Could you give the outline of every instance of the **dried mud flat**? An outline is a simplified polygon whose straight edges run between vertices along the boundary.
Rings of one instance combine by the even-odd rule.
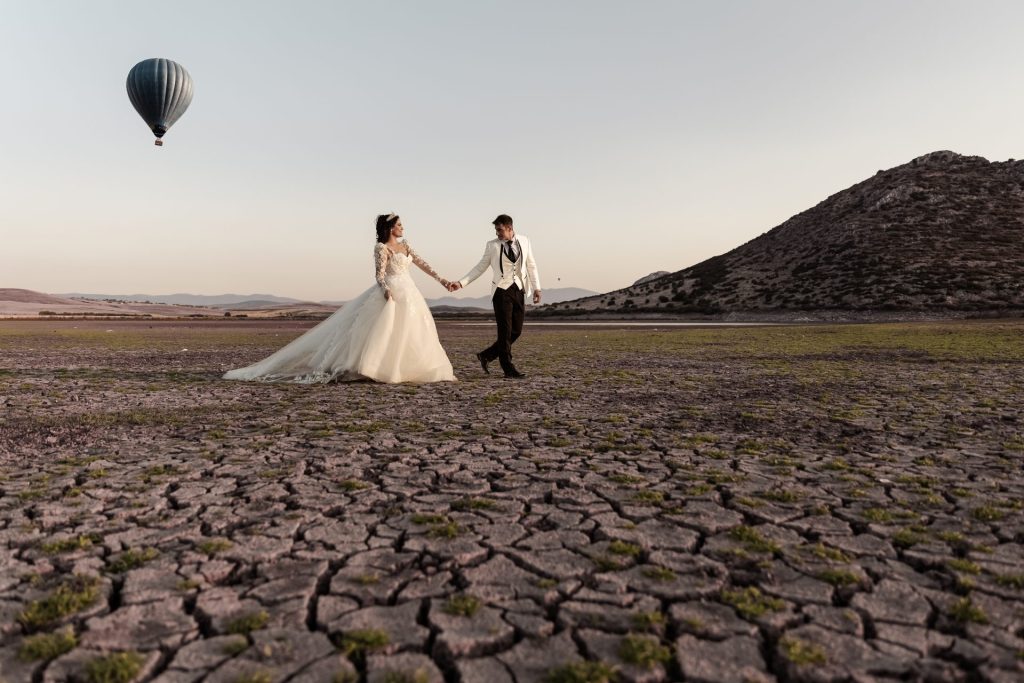
[[[708,329],[529,328],[516,349],[526,382],[483,375],[471,353],[488,342],[489,328],[441,324],[441,336],[462,382],[436,385],[256,385],[221,382],[220,372],[262,357],[300,332],[298,325],[260,323],[0,323],[0,677],[3,681],[328,682],[355,681],[865,681],[879,679],[1017,681],[1024,677],[1024,322]]]

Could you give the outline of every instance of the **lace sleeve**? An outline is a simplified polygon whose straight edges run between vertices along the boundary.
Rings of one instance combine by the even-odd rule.
[[[386,245],[382,243],[377,243],[374,254],[375,260],[375,279],[377,283],[381,288],[385,295],[388,295],[389,289],[385,280],[385,276],[388,259],[390,253]]]
[[[409,255],[417,266],[441,284],[446,287],[448,286],[449,282],[439,276],[437,272],[424,260],[416,253],[410,245],[406,241],[406,245]]]

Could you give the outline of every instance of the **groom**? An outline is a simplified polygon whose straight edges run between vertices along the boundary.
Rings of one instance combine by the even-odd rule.
[[[533,304],[539,304],[541,300],[541,288],[539,276],[529,240],[523,235],[515,233],[511,216],[501,214],[492,221],[497,238],[487,243],[481,260],[465,277],[451,285],[451,291],[455,291],[474,281],[490,267],[492,271],[492,300],[497,326],[497,339],[495,343],[476,355],[485,373],[489,373],[488,364],[494,360],[498,360],[506,378],[520,379],[525,377],[512,363],[511,345],[521,336],[525,309],[524,296],[532,296]]]

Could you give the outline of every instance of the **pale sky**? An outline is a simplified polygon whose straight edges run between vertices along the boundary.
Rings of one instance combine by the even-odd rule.
[[[343,2],[0,0],[0,286],[52,292],[140,293],[265,293],[311,299],[350,299],[372,284],[373,218],[379,212],[401,213],[409,242],[444,276],[458,279],[477,263],[496,213],[510,213],[534,245],[545,289],[571,286],[609,292],[655,270],[678,270],[739,245],[852,184],[932,150],[947,149],[1000,161],[1024,156],[1024,2],[809,0],[799,1],[499,0]],[[196,85],[193,104],[157,147],[126,96],[125,79],[134,63],[152,56],[173,59],[190,71]],[[463,292],[472,297],[488,293],[486,275]],[[446,294],[438,285],[418,279],[428,298]]]

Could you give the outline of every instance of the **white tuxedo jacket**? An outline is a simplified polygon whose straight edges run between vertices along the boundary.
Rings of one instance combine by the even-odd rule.
[[[520,257],[516,263],[517,272],[524,284],[524,293],[527,300],[532,300],[533,292],[542,289],[536,264],[529,239],[523,235],[516,233],[514,240],[519,245]],[[492,296],[502,276],[501,266],[502,246],[502,241],[496,238],[486,244],[482,258],[476,266],[458,282],[464,287],[479,277],[490,267],[492,272],[491,290]]]

